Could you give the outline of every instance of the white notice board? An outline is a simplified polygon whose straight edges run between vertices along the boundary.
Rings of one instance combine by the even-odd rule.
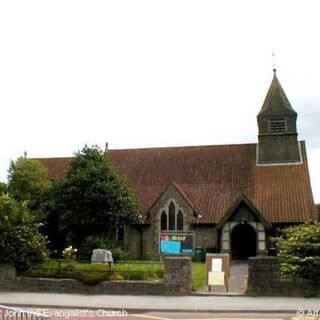
[[[220,258],[212,258],[211,271],[212,272],[222,272],[222,259]]]
[[[208,285],[211,286],[215,285],[224,286],[225,284],[225,273],[223,272],[209,272],[208,277]]]

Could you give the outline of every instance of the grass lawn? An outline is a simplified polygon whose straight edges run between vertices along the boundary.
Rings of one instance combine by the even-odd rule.
[[[193,287],[193,291],[197,291],[198,290],[204,285],[205,279],[205,263],[199,262],[193,262],[192,265],[192,269]]]
[[[37,277],[66,278],[72,278],[77,279],[86,284],[94,285],[102,281],[113,280],[158,280],[163,278],[163,264],[158,261],[133,261],[117,262],[113,264],[109,272],[109,265],[97,264],[93,264],[86,262],[70,261],[60,261],[60,268],[57,260],[46,260],[44,263],[34,266],[22,274],[26,276]],[[203,286],[205,274],[205,263],[193,262],[192,265],[193,290],[198,290]]]

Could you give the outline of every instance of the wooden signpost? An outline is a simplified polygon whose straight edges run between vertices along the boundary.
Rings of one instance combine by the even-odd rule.
[[[209,287],[209,291],[211,291],[211,286],[225,286],[227,292],[228,290],[228,281],[230,274],[230,261],[229,254],[213,254],[207,253],[206,256],[206,278],[207,286]]]

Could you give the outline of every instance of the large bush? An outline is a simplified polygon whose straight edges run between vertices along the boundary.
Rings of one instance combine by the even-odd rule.
[[[284,277],[295,278],[301,278],[309,280],[315,284],[320,284],[320,223],[309,223],[290,227],[282,230],[282,234],[280,237],[273,239],[275,240],[279,258],[281,262],[280,267],[280,272]]]
[[[34,263],[42,262],[46,256],[46,241],[44,236],[39,233],[39,224],[35,222],[34,217],[31,215],[25,202],[19,202],[11,198],[7,195],[0,195],[0,262],[11,263],[15,265],[17,269],[25,269],[29,267]]]

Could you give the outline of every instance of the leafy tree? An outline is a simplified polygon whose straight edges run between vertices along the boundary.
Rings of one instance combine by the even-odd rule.
[[[30,213],[25,202],[19,202],[13,199],[8,195],[0,195],[0,262],[13,263],[19,270],[29,268],[34,263],[42,262],[46,255],[46,241],[44,236],[39,233],[39,224],[35,222],[34,218]]]
[[[41,209],[45,216],[44,224],[40,231],[46,235],[48,239],[48,248],[51,252],[50,256],[55,258],[60,257],[63,250],[66,246],[66,236],[62,229],[61,225],[61,214],[63,210],[59,205],[58,199],[60,194],[60,188],[62,181],[60,180],[52,180],[45,194],[44,200],[41,205]]]
[[[44,200],[49,184],[48,176],[46,167],[41,164],[40,161],[32,159],[28,159],[21,157],[15,161],[11,161],[11,163],[8,172],[9,172],[8,179],[8,191],[11,196],[15,199],[19,201],[27,201],[30,210],[35,211],[40,210],[42,204]]]
[[[293,278],[301,278],[309,280],[316,284],[320,284],[320,223],[308,223],[289,227],[283,230],[281,236],[273,240],[275,240],[279,258],[281,262],[280,267],[280,271],[283,276]]]
[[[96,146],[91,147],[85,146],[82,150],[77,152],[75,157],[71,162],[66,175],[60,183],[56,184],[56,205],[61,213],[62,225],[68,233],[70,237],[78,247],[86,237],[92,235],[107,234],[121,224],[128,224],[138,222],[138,205],[134,193],[131,191],[125,178],[119,175],[108,160],[104,152]]]
[[[2,182],[0,182],[0,195],[7,193],[7,187],[6,183]]]
[[[8,179],[8,191],[10,196],[19,201],[25,201],[33,216],[41,223],[40,232],[46,235],[49,241],[47,246],[51,250],[57,250],[61,252],[65,245],[65,240],[59,229],[59,215],[55,207],[53,182],[48,179],[48,174],[47,169],[40,161],[33,159],[28,159],[20,157],[15,161],[11,161]]]

